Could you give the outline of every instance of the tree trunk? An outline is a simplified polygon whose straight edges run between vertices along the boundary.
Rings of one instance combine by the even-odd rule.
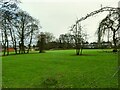
[[[22,50],[21,47],[22,49],[21,43],[19,40],[19,53],[20,55]]]
[[[4,55],[3,53],[4,57],[6,53],[6,42],[5,40],[4,47]]]
[[[9,44],[6,31],[5,29],[5,38],[4,51],[4,56],[7,50],[7,55],[9,55],[9,49],[8,51],[9,45]]]
[[[24,51],[24,40],[22,36],[21,41],[21,52],[23,55]]]
[[[13,34],[10,28],[10,33],[13,45],[14,51],[15,49],[15,54],[17,54],[16,42],[15,35],[13,37]]]
[[[116,40],[115,36],[116,32],[117,31],[113,30],[113,37],[114,49],[114,50],[112,51],[117,52],[117,49]]]
[[[2,46],[3,50],[3,54],[5,57],[6,47],[6,42],[4,41],[4,37],[2,32],[2,42],[3,48]]]
[[[80,51],[80,49],[76,49],[76,55],[79,55]]]
[[[15,54],[17,54],[17,44],[16,46],[17,42],[16,44],[16,39],[14,39],[15,44],[14,48],[15,50]]]
[[[7,37],[7,55],[9,55],[9,42]]]
[[[31,47],[32,39],[32,35],[33,35],[31,31],[31,36],[29,45],[28,46],[28,50],[27,52],[28,54]]]
[[[24,25],[24,20],[22,16],[22,31],[21,44],[21,52],[22,54],[25,53],[24,42],[24,28],[25,30]]]
[[[76,44],[76,55],[79,55],[80,53],[80,49],[78,44]]]
[[[81,50],[80,55],[82,55],[82,50],[83,48],[81,46]]]
[[[9,53],[8,48],[9,48],[8,44],[9,44],[7,35],[6,26],[5,27],[5,32],[4,30],[5,38],[5,43],[4,54],[4,56],[7,49],[7,55],[9,55]],[[6,21],[5,19],[5,23],[6,25]],[[6,45],[7,43],[7,47]]]

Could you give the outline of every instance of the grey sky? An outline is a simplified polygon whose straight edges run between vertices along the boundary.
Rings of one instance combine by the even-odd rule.
[[[78,19],[95,10],[100,9],[101,3],[103,7],[106,6],[112,6],[116,7],[118,6],[118,2],[119,0],[85,0],[20,0],[23,2],[20,5],[20,7],[24,10],[25,10],[29,13],[34,17],[35,17],[40,20],[40,25],[41,23],[42,27],[41,31],[46,31],[51,32],[56,36],[54,37],[59,37],[60,34],[63,34],[68,32],[69,31],[69,27],[74,24],[77,19],[78,17]],[[84,30],[89,34],[88,39],[91,43],[91,41],[96,41],[95,35],[95,31],[97,30],[99,22],[105,17],[108,12],[103,12],[105,13],[98,14],[94,16],[89,18],[81,23],[81,26],[82,24]]]

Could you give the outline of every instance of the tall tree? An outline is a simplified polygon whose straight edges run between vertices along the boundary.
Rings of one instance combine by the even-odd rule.
[[[82,54],[82,50],[84,45],[83,45],[86,40],[87,34],[84,32],[83,31],[80,23],[78,22],[75,23],[77,24],[73,26],[70,31],[72,31],[73,35],[74,43],[75,43],[76,55],[80,55],[79,54],[81,55]]]
[[[48,32],[44,32],[44,33],[46,37],[46,43],[52,42],[55,38],[53,34],[53,33]]]
[[[12,25],[11,21],[14,17],[14,13],[18,7],[17,6],[18,2],[17,1],[19,0],[11,0],[9,1],[5,0],[1,0],[0,5],[0,12],[1,16],[0,17],[0,21],[1,25],[0,26],[1,26],[2,38],[3,45],[4,51],[4,56],[6,51],[7,51],[7,56],[9,53],[9,49],[8,51],[9,45],[9,43],[8,38],[11,37],[13,42],[12,30],[12,26],[11,23]]]
[[[73,36],[69,33],[65,33],[67,34],[62,34],[59,36],[60,46],[61,48],[66,49],[73,48]]]
[[[20,1],[16,0],[2,0],[0,3],[0,14],[1,12],[0,21],[0,26],[2,27],[0,27],[2,35],[1,34],[2,38],[2,43],[4,50],[4,56],[7,50],[7,54],[9,54],[9,50],[8,50],[10,42],[11,41],[13,42],[11,43],[14,49],[16,54],[17,54],[17,48],[19,47],[17,47],[19,44],[20,52],[21,53],[25,53],[25,46],[26,44],[25,39],[28,43],[28,53],[32,42],[33,37],[37,34],[37,32],[39,28],[39,22],[38,20],[34,18],[26,12],[22,10],[18,7],[18,2]]]
[[[29,53],[29,49],[30,50],[33,37],[33,35],[37,35],[39,27],[38,28],[38,23],[36,23],[36,21],[33,23],[29,26],[28,26],[30,30],[28,34],[29,36],[28,35],[29,41],[27,53]]]
[[[112,38],[114,46],[115,52],[117,48],[117,47],[118,31],[119,33],[120,27],[120,17],[118,16],[120,16],[118,12],[113,12],[109,14],[100,22],[99,27],[97,32],[98,36],[98,41],[100,45],[101,39],[101,38],[104,34],[105,36],[107,31],[112,32]]]
[[[19,10],[18,14],[17,12],[17,21],[16,19],[17,23],[16,21],[17,34],[19,38],[19,41],[20,53],[25,53],[25,47],[28,42],[28,48],[27,53],[29,53],[29,49],[30,49],[33,37],[33,35],[35,35],[36,33],[36,36],[39,29],[39,21],[36,19],[35,19],[26,12],[21,10],[22,11]]]

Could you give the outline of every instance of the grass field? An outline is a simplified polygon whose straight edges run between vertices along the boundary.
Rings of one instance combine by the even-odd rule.
[[[84,50],[83,53],[85,55],[81,56],[76,56],[75,54],[75,50],[56,50],[54,51],[48,51],[45,53],[40,53],[42,54],[36,53],[26,54],[18,55],[14,55],[6,56],[2,57],[2,61],[3,75],[2,80],[3,78],[3,87],[6,88],[47,88],[45,87],[52,88],[112,88],[117,88],[118,83],[118,79],[116,74],[114,77],[112,77],[113,75],[117,70],[118,63],[117,58],[117,54],[114,53],[104,52],[100,50]]]

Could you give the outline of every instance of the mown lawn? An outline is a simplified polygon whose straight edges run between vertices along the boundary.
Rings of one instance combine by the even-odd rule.
[[[54,51],[48,51],[45,53],[40,53],[42,54],[37,53],[25,54],[19,55],[3,56],[2,59],[2,66],[3,72],[2,77],[3,81],[3,88],[47,88],[45,87],[52,88],[117,88],[118,84],[118,79],[116,74],[114,77],[112,77],[115,72],[117,71],[118,63],[117,58],[117,54],[110,52],[104,52],[101,50],[84,50],[83,53],[85,55],[81,56],[76,56],[75,54],[75,50],[56,50]]]

